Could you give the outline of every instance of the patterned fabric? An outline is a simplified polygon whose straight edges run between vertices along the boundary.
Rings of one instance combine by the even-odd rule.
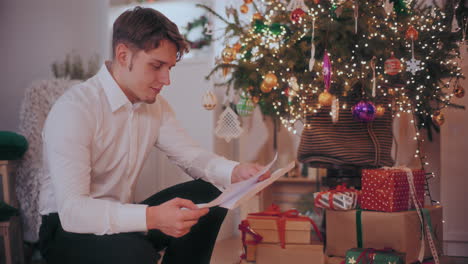
[[[39,200],[39,174],[43,173],[42,168],[42,141],[41,137],[42,129],[48,113],[54,102],[70,87],[80,82],[75,80],[57,79],[51,80],[37,81],[27,88],[25,92],[20,111],[20,116],[19,133],[23,135],[29,143],[29,148],[18,166],[16,180],[16,191],[18,199],[20,203],[20,210],[25,240],[31,242],[36,242],[38,239],[38,234],[40,223],[40,217],[38,204]]]
[[[324,107],[316,113],[309,113],[306,117],[306,124],[303,130],[298,151],[298,160],[304,163],[308,163],[312,166],[320,166],[332,164],[337,165],[349,165],[367,167],[392,166],[394,162],[391,156],[392,142],[392,118],[391,111],[387,110],[382,117],[378,118],[371,122],[367,123],[362,123],[354,120],[352,116],[352,111],[348,106],[345,110],[340,106],[339,115],[339,120],[336,124],[332,123],[329,107]],[[387,106],[389,102],[377,102]]]

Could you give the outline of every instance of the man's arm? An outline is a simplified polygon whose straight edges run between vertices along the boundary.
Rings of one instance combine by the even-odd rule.
[[[111,234],[125,232],[146,231],[146,205],[122,204],[118,202],[100,199],[95,199],[90,196],[91,190],[91,152],[94,133],[96,124],[95,117],[84,104],[72,101],[59,100],[51,110],[45,124],[43,133],[44,157],[54,190],[59,216],[64,230],[77,233]]]

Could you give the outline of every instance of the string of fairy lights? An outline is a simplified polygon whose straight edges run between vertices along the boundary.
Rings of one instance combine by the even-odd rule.
[[[451,100],[459,93],[465,94],[463,88],[457,88],[462,77],[459,47],[452,47],[446,39],[450,29],[445,22],[446,13],[434,7],[427,12],[410,12],[406,19],[402,19],[394,8],[387,6],[389,1],[331,0],[325,2],[316,0],[306,6],[302,0],[280,1],[263,0],[257,1],[245,0],[240,10],[247,18],[247,23],[237,26],[240,32],[230,40],[235,48],[226,47],[223,51],[221,66],[232,65],[254,70],[255,75],[250,78],[251,73],[234,72],[229,83],[235,82],[238,89],[250,97],[254,104],[259,104],[266,109],[271,106],[271,115],[279,119],[282,125],[293,134],[297,134],[296,124],[301,121],[306,129],[312,128],[306,117],[328,110],[334,123],[338,119],[339,109],[354,111],[355,106],[349,98],[356,84],[360,83],[359,96],[367,100],[375,100],[376,118],[382,117],[384,112],[391,111],[393,117],[400,117],[402,112],[413,116],[411,123],[415,125],[417,146],[415,157],[420,159],[422,166],[428,165],[427,158],[422,152],[421,128],[430,129],[431,124],[442,125],[444,121],[442,109],[454,105]],[[352,31],[354,35],[341,35],[355,41],[342,52],[331,35],[340,33],[341,28],[331,30],[329,25],[346,18],[342,32]],[[310,56],[301,54],[303,58],[310,58],[309,67],[300,68],[301,62],[295,61],[293,55],[301,53],[305,46],[310,49]],[[249,17],[247,4],[253,4],[255,13]],[[434,75],[434,67],[443,71],[444,77]],[[324,57],[329,58],[330,72],[325,71],[327,62]],[[405,1],[408,8],[413,5],[413,1]],[[228,71],[224,66],[223,73],[228,79]],[[315,57],[321,58],[323,53],[323,61],[315,61]],[[380,14],[381,10],[385,10],[385,15]],[[380,100],[389,103],[376,103]],[[289,26],[283,21],[290,21]],[[330,81],[327,87],[327,77]]]

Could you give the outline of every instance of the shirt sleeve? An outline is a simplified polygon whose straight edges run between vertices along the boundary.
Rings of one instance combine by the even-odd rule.
[[[234,168],[238,163],[217,155],[202,148],[189,136],[176,119],[174,112],[168,103],[161,97],[159,98],[162,108],[162,122],[158,139],[155,146],[165,152],[169,159],[175,163],[185,171],[189,175],[195,179],[202,179],[212,183],[219,188],[225,188],[231,184],[231,175]]]
[[[45,165],[49,173],[55,195],[59,216],[64,230],[76,233],[91,233],[99,235],[126,232],[132,232],[147,231],[146,218],[146,205],[124,204],[114,201],[93,198],[90,194],[91,188],[91,155],[93,136],[96,127],[95,118],[87,106],[70,100],[59,100],[53,107],[48,116],[43,129],[43,144]]]

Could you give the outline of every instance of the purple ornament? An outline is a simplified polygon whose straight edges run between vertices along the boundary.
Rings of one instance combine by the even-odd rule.
[[[330,58],[329,58],[327,50],[325,50],[324,54],[323,63],[323,67],[322,71],[324,82],[326,92],[327,91],[329,91],[331,82],[331,77],[332,71]]]
[[[356,121],[363,122],[368,122],[373,121],[375,117],[376,109],[373,103],[369,101],[365,101],[363,100],[359,102],[352,108],[352,111],[353,117]]]

